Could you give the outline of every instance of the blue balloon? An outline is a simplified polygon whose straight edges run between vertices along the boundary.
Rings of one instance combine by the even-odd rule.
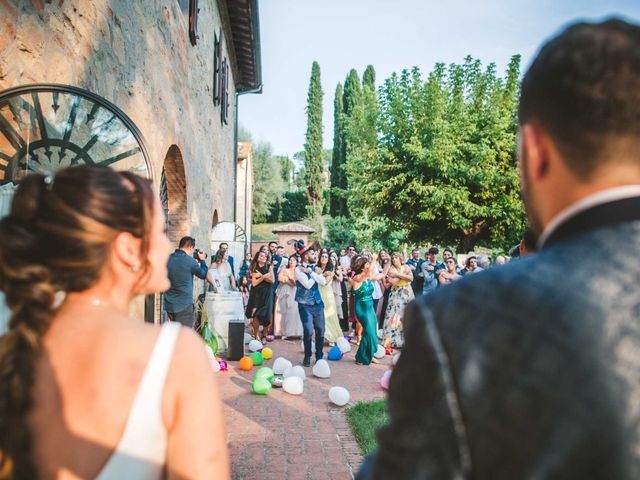
[[[335,361],[341,360],[342,356],[342,353],[340,349],[337,345],[335,345],[329,350],[328,355],[328,360]]]

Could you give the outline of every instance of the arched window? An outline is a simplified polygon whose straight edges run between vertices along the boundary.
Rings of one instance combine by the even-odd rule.
[[[17,87],[0,92],[0,185],[19,182],[21,177],[31,172],[52,172],[65,167],[83,164],[97,164],[106,165],[118,170],[128,170],[152,179],[152,171],[142,135],[125,113],[107,100],[91,92],[73,86],[36,84]]]

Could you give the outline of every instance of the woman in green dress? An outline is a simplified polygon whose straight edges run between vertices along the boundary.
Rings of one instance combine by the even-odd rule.
[[[377,335],[377,319],[373,304],[372,294],[374,289],[372,281],[382,280],[383,274],[373,274],[373,266],[376,260],[375,254],[371,256],[365,255],[360,255],[354,258],[352,262],[352,268],[353,276],[351,279],[355,302],[355,310],[356,316],[363,329],[359,347],[355,358],[357,364],[369,365],[371,363],[378,363],[374,356],[378,348]]]

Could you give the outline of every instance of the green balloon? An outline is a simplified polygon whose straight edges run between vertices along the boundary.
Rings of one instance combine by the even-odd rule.
[[[267,379],[270,383],[274,376],[274,373],[272,369],[268,367],[261,367],[257,372],[255,378],[257,379],[262,378]]]
[[[257,366],[261,365],[263,363],[264,359],[261,353],[259,352],[254,352],[249,355],[250,357],[253,361],[254,365]]]
[[[271,390],[272,386],[269,380],[265,378],[256,378],[253,383],[252,387],[253,393],[261,395],[265,395]]]
[[[209,328],[208,323],[204,325],[202,330],[203,338],[206,344],[210,346],[215,355],[218,349],[218,344],[217,339],[215,335]]]

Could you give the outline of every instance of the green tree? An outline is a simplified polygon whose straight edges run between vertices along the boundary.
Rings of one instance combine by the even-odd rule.
[[[289,191],[284,194],[284,198],[281,209],[281,221],[286,222],[295,222],[303,220],[306,216],[308,203],[306,192],[305,190],[297,190],[295,191]]]
[[[280,166],[281,177],[289,191],[293,186],[295,163],[287,156],[276,156]]]
[[[368,65],[363,74],[363,78],[362,82],[363,88],[367,86],[368,86],[373,90],[375,91],[375,80],[376,76],[374,67],[372,65]]]
[[[343,91],[342,84],[338,83],[335,93],[334,104],[334,131],[332,157],[330,176],[331,189],[330,194],[330,215],[335,216],[339,215],[343,210],[342,206],[343,198],[340,194],[341,182],[341,176],[345,174],[342,170],[343,152],[343,139],[344,135],[342,122],[343,114]]]
[[[322,100],[323,94],[320,75],[320,65],[314,61],[312,65],[312,69],[308,92],[307,107],[307,129],[305,139],[305,181],[309,205],[307,211],[309,219],[317,225],[322,226],[323,192],[324,185],[322,135]]]
[[[253,156],[255,180],[255,185],[253,195],[253,215],[255,223],[261,223],[266,222],[270,215],[274,215],[279,208],[279,201],[286,189],[285,185],[282,179],[280,162],[277,157],[272,156],[272,148],[270,144],[265,142],[261,142],[254,145],[253,152]]]
[[[347,154],[350,208],[361,208],[364,213],[386,225],[387,232],[405,230],[409,240],[420,242],[429,241],[440,244],[457,244],[460,250],[469,251],[479,242],[498,247],[514,242],[525,227],[524,211],[519,197],[515,149],[516,121],[515,111],[517,100],[520,56],[513,56],[504,79],[497,78],[493,63],[483,70],[480,61],[467,57],[462,65],[436,65],[425,82],[417,68],[392,75],[381,88],[378,121],[379,144],[376,152],[366,145]],[[347,138],[366,138],[366,116],[358,112],[347,127]]]

